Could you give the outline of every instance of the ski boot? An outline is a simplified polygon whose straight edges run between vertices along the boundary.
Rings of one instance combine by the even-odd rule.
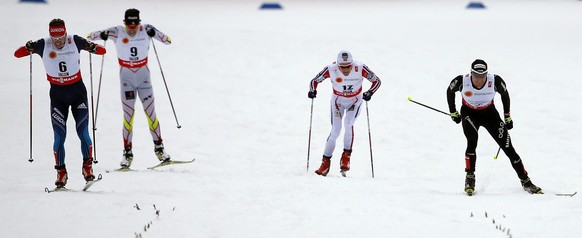
[[[57,178],[55,182],[55,184],[57,188],[63,188],[67,184],[68,176],[68,174],[65,165],[57,166],[55,164],[55,168],[57,171]]]
[[[344,151],[340,160],[340,169],[342,172],[349,171],[350,169],[350,162],[351,154],[352,150],[350,150],[344,149]]]
[[[95,178],[92,167],[93,159],[94,158],[85,158],[83,159],[82,174],[86,181],[93,181]]]
[[[170,155],[165,152],[163,142],[162,144],[162,140],[157,140],[159,141],[154,141],[155,146],[154,147],[154,151],[158,159],[162,162],[169,162],[171,158]]]
[[[531,194],[543,194],[543,190],[532,183],[529,177],[524,178],[526,179],[521,179],[521,183],[524,190]]]
[[[465,193],[466,191],[467,195],[472,196],[474,192],[475,188],[475,176],[473,172],[467,172],[465,182]]]
[[[329,157],[323,156],[322,163],[319,169],[315,171],[315,173],[322,176],[326,176],[328,174],[330,167],[330,163],[331,157]]]
[[[120,163],[121,168],[124,169],[129,169],[129,168],[131,165],[133,158],[132,148],[130,147],[125,147],[124,151],[123,152],[123,158],[121,162]]]

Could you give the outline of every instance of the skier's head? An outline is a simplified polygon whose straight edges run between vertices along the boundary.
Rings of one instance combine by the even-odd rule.
[[[481,76],[485,75],[488,73],[488,69],[487,64],[484,60],[480,59],[476,59],[471,65],[471,72],[476,75]]]
[[[340,68],[342,67],[346,68],[351,66],[353,61],[352,55],[349,51],[345,50],[343,50],[338,53],[336,64],[337,63]]]
[[[63,47],[65,42],[65,39],[67,34],[66,30],[65,23],[62,19],[54,19],[50,21],[49,26],[49,34],[54,45],[59,49]]]
[[[141,21],[139,15],[140,11],[134,8],[130,8],[132,9],[127,9],[125,12],[124,21],[125,25],[130,28],[137,28]]]

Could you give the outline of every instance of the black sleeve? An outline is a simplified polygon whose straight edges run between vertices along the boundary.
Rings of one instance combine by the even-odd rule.
[[[462,83],[463,77],[461,74],[453,79],[447,89],[447,100],[449,108],[449,112],[453,113],[453,112],[457,111],[455,103],[455,94],[457,91],[461,91],[462,87]]]
[[[87,50],[88,41],[84,38],[81,37],[77,35],[74,35],[73,38],[78,48],[79,52],[82,50]]]
[[[505,81],[499,76],[495,74],[495,89],[501,96],[501,98],[503,105],[504,114],[509,114],[510,112],[510,98],[509,93],[507,89]]]
[[[43,39],[39,39],[35,44],[35,52],[33,53],[37,53],[42,59],[44,50],[45,44],[45,40]]]

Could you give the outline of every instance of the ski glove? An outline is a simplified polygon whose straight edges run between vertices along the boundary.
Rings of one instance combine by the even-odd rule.
[[[153,37],[157,34],[156,33],[154,29],[155,28],[151,28],[147,30],[147,32],[148,36]]]
[[[92,42],[88,42],[87,46],[86,47],[87,51],[91,53],[95,53],[97,49],[96,46],[97,45]]]
[[[312,99],[316,98],[317,91],[316,90],[314,91],[309,91],[308,94],[308,98]]]
[[[458,111],[456,111],[452,113],[451,112],[450,116],[453,121],[458,124],[462,121],[461,115],[460,115]]]
[[[363,93],[363,100],[368,101],[370,100],[373,94],[373,92],[369,90]]]
[[[34,52],[35,46],[36,46],[36,42],[34,42],[31,40],[29,40],[25,45],[26,50],[30,52]]]
[[[108,33],[110,32],[106,31],[102,31],[100,34],[100,38],[104,41],[106,41],[108,38]]]
[[[508,130],[511,130],[513,127],[513,122],[511,116],[509,114],[505,114],[504,116],[505,126]]]

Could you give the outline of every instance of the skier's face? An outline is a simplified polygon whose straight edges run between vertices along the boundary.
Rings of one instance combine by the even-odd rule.
[[[347,75],[351,72],[352,66],[352,64],[338,64],[338,67],[341,72],[345,75]]]
[[[62,35],[64,36],[56,37],[51,37],[53,44],[57,49],[62,49],[65,43],[66,35]]]
[[[134,24],[136,25],[131,24],[133,25],[126,25],[126,30],[128,34],[132,36],[136,34],[139,26],[139,24]]]

